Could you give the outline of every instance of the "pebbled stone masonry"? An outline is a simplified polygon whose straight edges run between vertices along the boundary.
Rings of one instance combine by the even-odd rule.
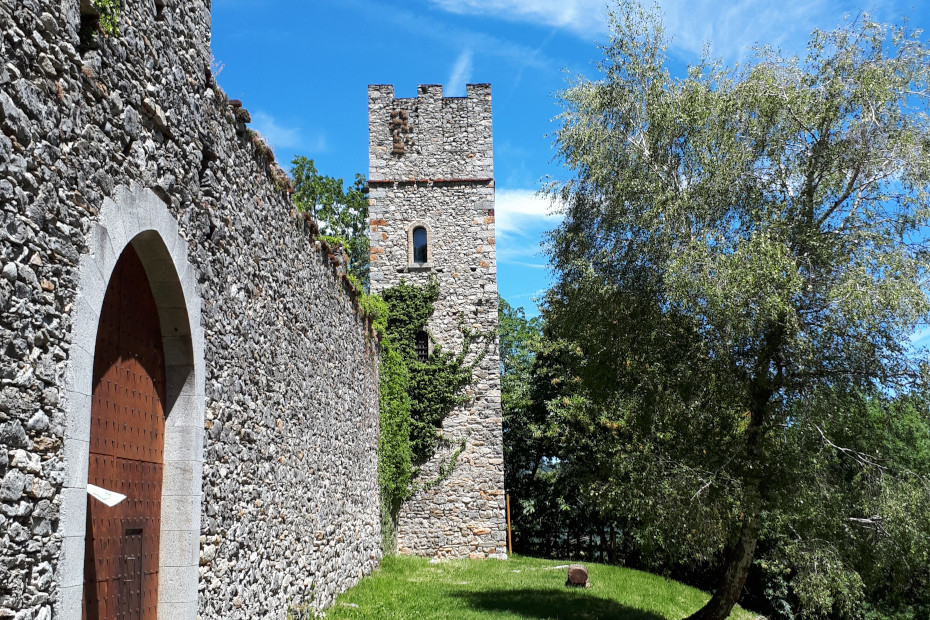
[[[476,371],[469,402],[451,413],[442,424],[442,436],[448,440],[422,468],[417,482],[422,488],[401,508],[398,520],[398,550],[402,553],[441,557],[506,558],[506,534],[497,317],[496,252],[494,233],[494,190],[490,84],[471,84],[465,98],[444,98],[439,85],[419,85],[417,98],[395,99],[392,85],[369,85],[369,114],[371,289],[376,293],[404,281],[422,285],[432,276],[439,280],[441,292],[428,327],[432,337],[446,349],[457,350],[461,345],[460,323],[493,335],[494,340]],[[411,228],[421,225],[428,230],[428,262],[423,265],[414,265],[409,240]],[[440,468],[456,455],[464,439],[464,447],[450,475],[434,486]]]
[[[192,271],[177,276],[197,289],[203,338],[202,442],[192,448],[202,459],[199,555],[185,581],[159,585],[195,594],[169,608],[177,618],[285,618],[291,606],[324,606],[376,566],[381,556],[377,476],[377,349],[339,270],[340,257],[314,239],[311,225],[296,215],[267,148],[246,128],[247,112],[231,105],[211,74],[209,0],[147,0],[123,3],[119,37],[99,36],[92,50],[81,46],[82,0],[0,0],[0,618],[37,619],[80,617],[68,596],[81,557],[62,553],[63,540],[83,536],[84,515],[61,510],[69,490],[81,491],[80,457],[66,451],[83,449],[65,430],[79,424],[82,404],[68,401],[67,393],[91,387],[66,385],[76,366],[92,363],[93,354],[73,345],[90,327],[74,322],[78,307],[100,302],[90,290],[105,289],[109,274],[81,272],[102,249],[93,239],[120,240],[125,234],[100,218],[104,203],[117,194],[145,195],[149,205],[166,210],[179,240],[170,250],[185,257]],[[172,541],[162,538],[162,553],[170,555]]]

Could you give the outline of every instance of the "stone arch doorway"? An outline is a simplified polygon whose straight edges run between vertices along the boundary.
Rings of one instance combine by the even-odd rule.
[[[160,522],[127,527],[120,518],[114,544],[107,543],[107,558],[142,557],[141,564],[127,566],[130,577],[154,564],[158,582],[149,585],[149,599],[137,588],[144,609],[154,609],[151,616],[126,614],[110,617],[159,617],[174,620],[196,620],[205,401],[204,333],[200,323],[201,304],[195,268],[187,260],[189,244],[179,233],[178,224],[165,203],[150,190],[134,185],[117,187],[112,198],[106,198],[87,238],[88,253],[82,255],[78,269],[78,292],[72,313],[71,347],[63,381],[65,406],[64,477],[59,526],[61,549],[57,571],[56,618],[78,620],[85,614],[84,583],[88,561],[97,562],[98,547],[87,541],[89,520],[92,540],[95,509],[88,510],[88,481],[103,471],[90,463],[100,454],[99,437],[106,441],[116,429],[91,427],[106,419],[95,411],[94,402],[101,379],[112,365],[113,353],[106,354],[115,330],[103,331],[98,340],[98,328],[110,321],[108,306],[126,295],[111,293],[111,286],[125,285],[127,257],[135,255],[132,279],[146,283],[152,297],[144,312],[160,329],[163,377],[158,379],[158,365],[134,356],[140,344],[123,345],[126,360],[130,357],[146,372],[162,407],[163,441],[161,491],[149,487],[147,501],[160,505]],[[148,354],[157,360],[158,341],[151,323],[143,332],[148,333]],[[151,459],[127,458],[127,465],[151,467],[158,464]],[[154,434],[159,426],[132,426],[140,434]],[[123,544],[119,537],[126,538],[126,553],[112,548]],[[152,555],[152,540],[158,540],[157,558]],[[126,441],[131,446],[148,445],[143,440]],[[104,483],[96,486],[125,493]]]
[[[85,568],[82,614],[85,618],[105,620],[153,620],[157,617],[160,528],[166,396],[165,357],[158,311],[143,264],[133,246],[129,245],[123,251],[112,273],[104,299],[97,332],[93,369],[88,483],[127,497],[114,506],[88,495],[85,541]]]

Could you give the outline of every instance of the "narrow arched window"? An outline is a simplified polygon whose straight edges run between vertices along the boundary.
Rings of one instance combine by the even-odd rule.
[[[413,262],[416,264],[423,264],[427,262],[428,250],[427,252],[428,242],[428,238],[426,228],[419,226],[414,228],[412,233],[413,251]]]
[[[427,362],[429,355],[429,339],[426,331],[421,331],[417,333],[415,341],[415,353],[418,361],[423,362]]]

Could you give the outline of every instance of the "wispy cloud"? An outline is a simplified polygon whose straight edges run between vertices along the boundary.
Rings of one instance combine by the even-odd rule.
[[[789,54],[803,52],[810,34],[816,28],[831,29],[839,24],[845,14],[856,16],[859,10],[854,0],[807,0],[803,2],[787,2],[780,0],[659,0],[667,32],[671,36],[673,49],[691,59],[701,54],[705,44],[712,44],[711,54],[727,61],[742,60],[756,44],[770,45]],[[505,20],[533,23],[541,26],[561,28],[587,40],[603,40],[608,32],[606,9],[617,5],[609,0],[430,0],[433,5],[451,13],[489,16]],[[887,0],[873,0],[871,5],[874,16],[883,20],[898,17],[901,11],[894,12],[894,3]]]
[[[811,32],[816,28],[830,29],[838,25],[844,14],[843,3],[836,0],[808,0],[804,2],[785,2],[781,0],[740,0],[733,2],[721,2],[717,0],[662,0],[666,30],[671,35],[673,47],[691,57],[700,56],[705,45],[710,45],[711,55],[728,61],[741,60],[749,55],[754,46],[767,45],[790,54],[803,52]]]
[[[507,298],[508,302],[512,302],[521,299],[525,299],[536,302],[535,301],[542,298],[549,289],[544,288],[530,292],[512,295]],[[525,308],[528,319],[539,314],[538,310],[532,307]]]
[[[252,120],[251,127],[260,133],[272,148],[276,150],[301,149],[309,153],[318,153],[326,150],[327,146],[325,136],[321,135],[309,138],[305,137],[299,127],[287,126],[281,124],[271,115],[259,109],[251,113]]]
[[[251,113],[252,120],[251,124],[252,128],[259,132],[272,147],[277,148],[287,148],[297,146],[301,143],[300,129],[293,127],[286,127],[279,124],[270,114],[258,110]]]
[[[460,27],[446,20],[432,19],[426,12],[405,10],[396,4],[388,4],[373,0],[342,0],[361,10],[370,17],[375,16],[380,21],[418,36],[427,36],[439,44],[462,49],[479,50],[482,56],[492,56],[522,66],[549,69],[554,65],[558,67],[558,62],[543,55],[542,50],[517,43],[479,31]],[[467,11],[452,11],[443,6],[439,5],[443,9],[458,13],[467,13]]]
[[[518,234],[524,237],[528,231],[539,232],[546,229],[551,228],[557,224],[561,217],[553,212],[551,202],[549,198],[538,194],[535,190],[527,189],[500,189],[496,191],[495,221],[496,231],[498,235]]]
[[[490,15],[516,21],[525,21],[568,29],[580,35],[588,36],[593,32],[602,32],[605,28],[605,0],[430,0],[433,4],[447,11],[459,14],[467,14]]]
[[[473,71],[473,64],[472,60],[473,56],[471,49],[466,49],[461,53],[457,59],[447,82],[447,88],[444,89],[447,96],[454,96],[465,95],[465,85],[471,80]]]

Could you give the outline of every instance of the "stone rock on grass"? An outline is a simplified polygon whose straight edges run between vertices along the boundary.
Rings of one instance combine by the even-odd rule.
[[[569,565],[568,572],[568,578],[566,582],[566,586],[575,587],[582,587],[587,588],[591,586],[588,580],[588,571],[584,565],[577,564]]]

